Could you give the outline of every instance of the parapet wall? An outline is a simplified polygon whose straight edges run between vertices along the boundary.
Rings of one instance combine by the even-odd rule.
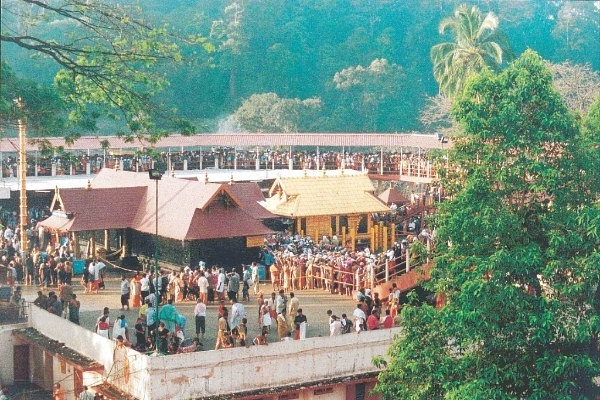
[[[330,337],[310,338],[306,340],[274,343],[264,346],[255,346],[185,354],[166,357],[149,357],[148,370],[152,380],[146,384],[152,398],[196,398],[257,390],[345,377],[377,371],[372,362],[373,357],[385,355],[393,340],[394,335],[400,332],[399,328]]]
[[[353,376],[377,371],[371,360],[376,356],[385,356],[394,336],[400,332],[400,328],[348,334],[332,337],[319,337],[298,341],[272,343],[267,346],[255,346],[163,356],[150,356],[130,350],[128,354],[129,362],[129,375],[127,379],[114,379],[112,372],[114,342],[43,310],[32,307],[30,325],[41,333],[98,362],[105,366],[105,379],[122,390],[140,399],[173,399],[198,398],[281,387]],[[102,377],[84,376],[84,384],[94,385]]]

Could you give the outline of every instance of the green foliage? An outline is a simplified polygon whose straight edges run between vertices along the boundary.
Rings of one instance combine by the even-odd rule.
[[[144,20],[140,9],[132,6],[100,1],[63,0],[49,3],[26,0],[10,1],[10,11],[14,29],[2,31],[1,40],[31,52],[47,57],[57,64],[60,69],[54,78],[54,85],[68,111],[68,124],[87,130],[95,130],[99,115],[114,119],[121,119],[128,128],[121,133],[126,136],[139,136],[156,135],[158,125],[173,126],[172,122],[176,117],[172,110],[155,101],[155,96],[169,84],[165,76],[156,67],[162,63],[176,64],[182,62],[183,58],[178,42],[207,49],[205,42],[195,34],[184,39],[175,37],[165,26]],[[46,21],[51,21],[57,27],[52,34],[36,30]],[[34,34],[18,29],[19,24],[30,26]],[[73,128],[68,135],[77,136],[80,132]],[[191,127],[187,126],[183,133],[188,133]]]
[[[597,173],[600,154],[581,131],[559,95],[552,87],[551,73],[537,54],[527,51],[498,76],[488,71],[473,79],[455,103],[454,114],[463,130],[449,154],[451,167],[461,166],[462,170],[448,173],[443,185],[452,189],[453,200],[442,204],[435,218],[437,238],[435,264],[428,287],[446,298],[445,306],[438,310],[427,307],[405,307],[402,312],[404,331],[389,352],[388,368],[381,372],[376,390],[386,398],[419,399],[564,399],[589,397],[598,390],[591,378],[600,374],[600,365],[597,348],[600,329],[596,292],[600,278],[600,238],[597,227],[600,223],[600,179]]]
[[[19,79],[8,64],[3,61],[0,67],[0,83],[0,110],[2,129],[7,130],[14,127],[18,118],[25,119],[30,137],[38,135],[47,136],[61,136],[66,125],[66,121],[63,117],[65,106],[54,89],[40,84],[32,80]],[[15,99],[20,99],[23,105],[23,109],[15,106]]]
[[[292,1],[270,0],[235,2],[228,0],[195,1],[130,0],[119,2],[107,1],[59,0],[51,2],[35,2],[31,0],[2,0],[2,60],[9,62],[18,76],[51,85],[61,67],[50,53],[18,47],[6,33],[19,33],[22,27],[43,46],[51,44],[77,44],[83,52],[81,60],[100,71],[106,62],[106,78],[122,78],[122,86],[108,84],[94,88],[95,80],[66,75],[59,81],[68,101],[78,101],[80,84],[82,99],[100,103],[69,104],[59,115],[66,122],[79,124],[72,131],[74,139],[80,132],[132,135],[150,129],[159,135],[172,131],[216,130],[220,120],[230,115],[254,94],[273,93],[284,99],[321,99],[322,106],[311,122],[304,121],[301,128],[313,131],[388,132],[421,129],[417,116],[427,97],[438,94],[439,87],[432,73],[430,49],[439,42],[438,24],[462,3],[458,0],[437,0],[418,3],[402,1]],[[554,64],[567,60],[579,65],[590,64],[593,71],[600,68],[598,17],[600,12],[593,2],[556,1],[522,2],[491,0],[477,3],[483,18],[490,12],[497,16],[516,55],[530,47]],[[369,66],[372,61],[381,59],[401,69],[402,76],[388,82],[390,86],[374,86],[385,96],[382,101],[374,91],[369,99],[367,85],[344,90],[337,89],[333,77],[339,72]],[[41,6],[56,5],[56,9],[81,12],[91,22],[107,22],[100,34],[90,34],[86,27]],[[107,49],[104,39],[113,40],[119,51],[138,51],[120,67],[100,51]],[[96,11],[117,4],[108,16],[123,16],[122,22],[101,19]],[[148,104],[137,108],[125,106],[133,100]],[[117,107],[105,107],[108,100],[113,100]],[[153,119],[151,124],[136,122],[140,119]],[[132,88],[140,98],[126,95]],[[107,89],[116,93],[109,99]],[[78,60],[79,54],[74,52],[72,60]],[[430,130],[438,128],[425,125]]]
[[[311,120],[312,115],[321,107],[321,103],[319,99],[308,99],[304,100],[296,99],[283,99],[274,93],[254,94],[242,104],[234,114],[236,121],[240,128],[253,132],[303,132],[302,122]]]
[[[433,70],[434,76],[439,85],[441,93],[451,97],[461,93],[468,79],[487,67],[496,70],[503,63],[506,54],[510,55],[506,38],[498,29],[499,19],[494,13],[490,12],[483,16],[478,7],[464,4],[456,9],[453,16],[440,21],[439,29],[440,35],[450,31],[454,37],[454,41],[437,44],[431,48],[431,58],[433,62]]]

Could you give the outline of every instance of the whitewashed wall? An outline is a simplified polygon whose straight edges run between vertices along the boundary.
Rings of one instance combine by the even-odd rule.
[[[0,367],[0,383],[6,385],[12,385],[14,382],[14,353],[13,346],[20,344],[12,334],[13,329],[21,329],[27,327],[26,322],[21,324],[0,325],[0,350],[1,358]]]
[[[154,358],[149,359],[148,367],[152,380],[145,385],[148,391],[142,398],[165,398],[180,399],[239,392],[307,382],[364,373],[378,370],[372,364],[372,357],[385,355],[398,329],[394,329],[343,335],[334,337],[310,338],[306,340],[274,343],[267,346],[252,346],[248,348],[235,348]]]
[[[400,332],[400,327],[389,330],[381,330],[357,334],[353,333],[334,337],[311,338],[300,341],[272,343],[267,346],[252,346],[248,348],[234,348],[166,356],[149,356],[129,350],[130,376],[127,383],[113,381],[110,373],[106,378],[121,389],[141,399],[183,399],[247,391],[355,375],[378,370],[372,364],[373,357],[385,355],[395,335]],[[61,341],[74,350],[103,364],[107,375],[111,371],[114,342],[42,310],[33,307],[31,315],[31,326],[50,338]],[[84,383],[92,386],[102,378],[95,374],[84,374]],[[337,389],[332,398],[344,398],[345,394]],[[0,343],[0,349],[9,349],[3,339]],[[2,365],[0,371],[13,368]]]

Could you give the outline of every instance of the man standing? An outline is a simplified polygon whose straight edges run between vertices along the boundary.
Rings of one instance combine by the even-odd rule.
[[[246,313],[244,305],[233,300],[231,300],[231,311],[230,318],[229,323],[230,321],[230,326],[232,329],[238,326],[243,318],[246,317]]]
[[[223,267],[219,271],[217,279],[217,284],[215,290],[217,294],[218,300],[224,300],[224,298],[225,282],[226,278]]]
[[[90,284],[89,292],[95,292],[97,295],[101,279],[101,270],[106,266],[103,262],[99,262],[97,258],[94,258],[90,264],[88,269]]]
[[[79,319],[79,315],[80,303],[77,299],[77,295],[73,293],[70,300],[68,304],[68,315],[69,321],[70,321],[77,324],[78,325],[80,324]]]
[[[177,310],[173,305],[173,299],[168,299],[167,304],[162,307],[159,312],[158,319],[159,321],[164,322],[166,328],[171,332],[175,332],[175,326],[177,323],[179,314]]]
[[[290,297],[288,315],[288,323],[290,327],[290,329],[294,329],[294,319],[300,307],[299,299],[295,296],[294,292],[290,292]]]
[[[235,268],[232,268],[231,274],[229,276],[229,280],[227,290],[228,298],[233,301],[237,303],[237,297],[239,289],[240,281],[240,277]]]
[[[283,289],[280,289],[278,294],[275,300],[275,309],[277,314],[281,314],[281,313],[286,311],[287,300],[284,293],[285,293]]]
[[[125,318],[125,315],[122,314],[120,317],[115,320],[113,327],[113,331],[112,333],[115,340],[120,336],[127,339],[128,342],[129,340],[128,324]]]
[[[206,305],[208,300],[208,294],[209,282],[207,277],[206,276],[204,271],[200,271],[199,278],[198,276],[197,283],[199,292],[199,296],[202,302]]]
[[[355,330],[358,334],[361,330],[366,330],[366,315],[362,308],[362,304],[358,303],[353,313]]]
[[[250,301],[249,295],[249,291],[250,285],[253,285],[251,268],[247,264],[244,268],[242,280],[243,282],[243,301]]]
[[[333,315],[329,318],[331,319],[330,326],[330,336],[334,336],[341,335],[342,333],[342,324],[340,320],[334,315]]]
[[[297,315],[294,319],[295,329],[295,335],[294,339],[297,340],[302,340],[306,338],[306,327],[307,319],[305,315],[303,313],[301,308],[300,307],[297,311]]]
[[[123,309],[129,310],[130,287],[130,282],[127,280],[125,275],[123,273],[122,278],[120,285],[120,289],[121,299],[120,297],[121,305],[121,310],[125,310]]]
[[[194,310],[195,321],[195,325],[196,337],[204,341],[205,329],[206,309],[206,305],[203,301],[201,296],[197,299],[197,303]]]
[[[147,274],[144,274],[140,281],[141,288],[141,298],[142,302],[145,302],[146,297],[150,294],[150,280]]]
[[[257,263],[253,262],[251,266],[251,278],[252,278],[254,294],[258,294],[259,290],[259,267]]]

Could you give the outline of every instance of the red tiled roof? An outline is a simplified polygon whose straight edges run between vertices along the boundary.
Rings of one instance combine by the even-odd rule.
[[[378,195],[378,198],[388,205],[394,203],[398,205],[403,204],[410,202],[410,200],[408,199],[399,192],[393,188],[389,188],[385,190],[385,191]]]
[[[158,234],[162,237],[184,240],[256,235],[272,232],[253,217],[259,213],[258,204],[252,199],[256,196],[255,189],[251,190],[250,185],[259,186],[255,183],[239,184],[240,188],[232,189],[234,185],[200,182],[196,180],[180,179],[164,175],[161,180],[155,181],[150,180],[147,173],[138,173],[103,169],[91,183],[91,189],[71,189],[59,191],[67,212],[73,212],[72,224],[69,228],[61,224],[65,223],[60,217],[54,216],[47,220],[47,226],[57,229],[59,226],[74,231],[131,227],[138,231],[151,234],[156,232],[156,211],[157,207],[156,190],[158,186]],[[219,210],[216,199],[221,193],[232,199],[232,208],[224,212]]]
[[[110,149],[139,149],[143,147],[172,148],[178,149],[186,148],[220,146],[245,148],[260,147],[312,146],[333,147],[370,147],[392,149],[401,147],[439,149],[452,147],[451,141],[444,146],[438,139],[436,135],[429,135],[410,132],[408,133],[379,133],[375,134],[359,133],[218,133],[198,134],[190,136],[173,135],[163,138],[154,145],[145,141],[136,140],[127,143],[122,137],[114,136],[87,136],[79,138],[71,145],[67,145],[63,138],[43,138],[53,146],[62,146],[66,149],[80,150],[97,149],[102,149],[102,142],[108,142]],[[0,142],[0,151],[13,152],[18,151],[18,141],[14,138],[2,138]],[[27,151],[34,151],[39,149],[34,139],[30,139],[27,144]]]
[[[225,208],[219,204],[214,203],[207,210],[196,210],[185,239],[186,240],[227,238],[246,236],[256,236],[274,233],[272,231],[237,207]]]
[[[253,182],[236,182],[231,185],[226,186],[226,190],[233,194],[232,196],[240,200],[241,207],[244,211],[255,219],[264,220],[278,217],[270,212],[258,203],[265,200],[264,196],[259,186]]]
[[[89,189],[65,189],[59,190],[58,195],[64,205],[64,212],[73,215],[70,219],[54,215],[46,220],[40,222],[41,225],[60,230],[66,230],[75,232],[102,229],[120,229],[132,226],[139,204],[145,196],[146,188],[141,186],[134,188],[105,188],[93,190]]]

